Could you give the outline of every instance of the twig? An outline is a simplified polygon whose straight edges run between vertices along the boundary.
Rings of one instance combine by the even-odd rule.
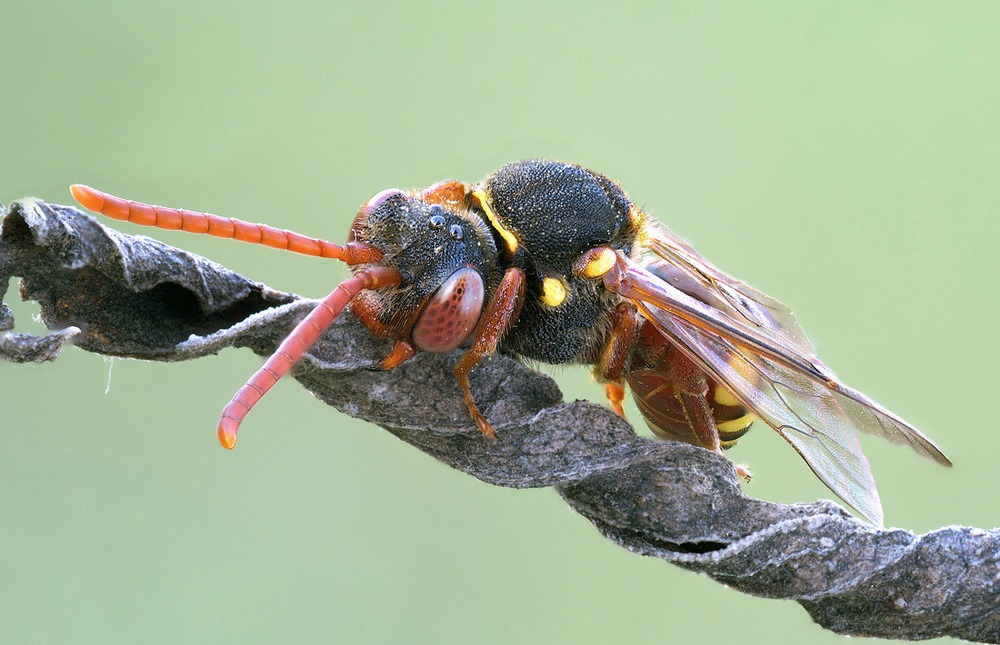
[[[420,355],[388,373],[369,368],[389,347],[369,335],[351,315],[344,315],[298,366],[293,376],[327,403],[352,416],[371,421],[437,459],[486,482],[516,488],[552,486],[609,539],[630,550],[668,560],[750,594],[799,601],[818,624],[840,633],[918,640],[946,635],[989,643],[1000,643],[1000,531],[947,527],[919,537],[905,530],[873,530],[830,502],[801,505],[774,504],[744,497],[730,462],[699,448],[638,438],[626,422],[604,408],[589,403],[565,403],[552,380],[502,356],[486,362],[473,372],[473,388],[499,439],[486,442],[469,419],[451,371],[457,356]],[[6,209],[0,239],[0,289],[5,289],[10,276],[22,276],[21,297],[39,301],[44,322],[55,332],[42,338],[10,333],[0,334],[0,356],[15,362],[53,360],[65,342],[102,354],[171,361],[197,358],[229,346],[244,346],[268,354],[313,302],[275,291],[204,259],[144,237],[133,237],[110,230],[73,208],[24,199]],[[0,332],[12,328],[13,317],[5,306],[0,307]]]

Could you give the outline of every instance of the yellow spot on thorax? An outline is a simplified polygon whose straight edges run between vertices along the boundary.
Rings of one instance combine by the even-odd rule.
[[[567,295],[566,287],[564,283],[561,279],[550,277],[545,277],[542,281],[542,293],[540,297],[541,302],[548,306],[555,307],[563,303]]]

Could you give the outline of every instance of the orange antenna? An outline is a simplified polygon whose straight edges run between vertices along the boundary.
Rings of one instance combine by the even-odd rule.
[[[139,225],[204,234],[258,244],[307,255],[343,260],[347,264],[361,264],[377,261],[381,256],[381,251],[365,243],[353,242],[342,245],[261,224],[200,212],[158,206],[123,199],[80,184],[70,186],[73,197],[84,207],[114,219],[130,222]]]
[[[71,185],[72,196],[84,207],[112,218],[141,225],[228,238],[308,255],[341,260],[350,265],[363,264],[377,261],[383,256],[379,249],[364,243],[356,242],[340,245],[277,228],[212,214],[152,205],[123,199],[83,185]],[[218,428],[218,437],[223,447],[232,450],[235,446],[239,426],[249,411],[323,334],[354,297],[363,290],[396,285],[402,281],[402,274],[392,267],[372,266],[345,280],[329,294],[295,327],[263,365],[234,396],[224,409]]]
[[[391,267],[375,266],[362,271],[341,283],[329,294],[295,327],[263,365],[234,396],[224,408],[218,428],[218,437],[222,446],[230,450],[234,448],[240,423],[249,411],[278,380],[289,370],[329,327],[349,302],[363,290],[395,285],[401,283],[402,277],[399,271]]]

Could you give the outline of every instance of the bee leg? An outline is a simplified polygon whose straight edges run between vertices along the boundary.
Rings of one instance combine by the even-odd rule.
[[[598,382],[605,382],[605,393],[613,410],[624,418],[625,374],[638,339],[639,323],[636,306],[629,303],[622,303],[616,308],[612,331],[601,351],[601,355],[594,369],[594,373]],[[604,276],[616,265],[617,257],[614,250],[607,246],[598,246],[583,252],[573,263],[572,268],[575,275],[590,279],[595,279]]]
[[[723,454],[717,428],[705,394],[699,392],[683,391],[679,389],[675,391],[675,395],[696,438],[700,446],[719,454]]]
[[[605,393],[613,410],[624,418],[623,402],[625,394],[625,376],[628,364],[638,339],[639,321],[636,307],[630,303],[620,303],[615,311],[612,331],[602,349],[600,358],[594,370],[597,381],[605,383]]]
[[[724,456],[714,415],[708,401],[708,388],[704,372],[679,351],[672,351],[669,355],[669,370],[674,388],[674,392],[694,436],[702,447]],[[747,483],[751,480],[752,474],[746,466],[733,463],[737,475]]]
[[[703,447],[729,459],[722,450],[716,423],[707,399],[707,389],[700,391],[685,391],[681,389],[695,383],[693,381],[686,383],[676,383],[675,395],[685,413],[688,422],[699,444]],[[752,474],[746,465],[735,464],[730,460],[736,471],[737,476],[749,484]],[[704,375],[699,373],[700,380],[704,383]]]
[[[626,391],[623,382],[613,381],[605,382],[605,392],[610,408],[623,418],[627,418],[623,407],[623,403]]]
[[[478,409],[471,391],[468,375],[473,367],[483,358],[495,353],[500,342],[509,329],[517,319],[523,304],[525,288],[525,276],[522,270],[512,266],[505,273],[482,318],[471,346],[460,360],[455,369],[455,374],[471,416],[485,437],[489,439],[495,438],[495,434],[490,424]]]
[[[379,320],[377,308],[373,306],[371,301],[360,299],[356,299],[352,304],[352,312],[375,337],[392,338],[400,336],[397,330]],[[370,366],[370,369],[384,370],[388,371],[398,366],[413,356],[415,351],[412,345],[408,342],[396,339],[391,352],[379,361]]]
[[[378,364],[378,368],[382,370],[391,370],[412,357],[415,352],[413,346],[409,343],[401,340],[397,340],[389,354],[382,359]]]
[[[688,425],[698,444],[706,449],[722,454],[721,444],[717,427],[708,399],[708,387],[704,372],[679,351],[673,350],[666,355],[665,365],[675,397],[683,413]]]
[[[377,307],[372,301],[361,298],[356,298],[351,304],[351,311],[373,336],[380,338],[394,338],[400,335],[395,328],[380,321]],[[394,346],[390,355],[399,349]],[[400,360],[394,366],[404,361]]]

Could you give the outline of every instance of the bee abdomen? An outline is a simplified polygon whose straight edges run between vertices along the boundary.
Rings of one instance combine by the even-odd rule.
[[[661,369],[646,369],[633,371],[628,378],[636,403],[648,426],[657,436],[672,440],[677,440],[699,445],[698,434],[691,425],[696,422],[690,418],[675,390],[669,373]],[[717,429],[721,447],[727,449],[733,446],[750,428],[756,417],[724,388],[710,379],[706,379],[707,383],[706,401]]]

